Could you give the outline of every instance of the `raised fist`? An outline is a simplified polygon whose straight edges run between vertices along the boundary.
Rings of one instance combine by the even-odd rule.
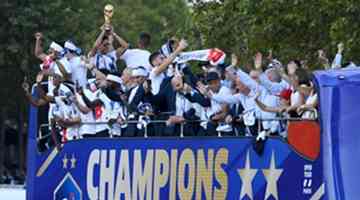
[[[34,33],[36,34],[34,35],[37,41],[38,40],[43,38],[43,34],[40,32],[36,32],[38,33]]]

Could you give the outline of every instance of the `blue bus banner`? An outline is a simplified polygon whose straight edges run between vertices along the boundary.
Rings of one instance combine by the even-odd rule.
[[[56,200],[101,199],[167,199],[171,200],[180,199],[238,199],[242,200],[255,199],[295,200],[312,199],[321,199],[325,192],[323,183],[321,157],[313,161],[305,159],[295,152],[286,142],[279,138],[271,138],[266,141],[263,155],[259,155],[253,150],[253,138],[242,137],[238,138],[143,138],[121,139],[91,139],[71,141],[65,144],[59,152],[56,148],[43,154],[38,154],[34,161],[34,173],[28,193],[28,199],[52,199]]]

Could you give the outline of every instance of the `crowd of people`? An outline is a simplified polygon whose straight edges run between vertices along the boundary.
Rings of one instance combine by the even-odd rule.
[[[313,120],[317,118],[318,97],[309,70],[301,61],[293,60],[285,65],[270,55],[265,58],[260,52],[254,56],[254,64],[249,71],[238,66],[238,57],[234,54],[230,55],[231,64],[225,64],[225,54],[222,50],[215,48],[193,51],[187,51],[188,43],[183,39],[171,38],[154,53],[148,50],[152,37],[147,33],[141,33],[135,46],[129,43],[116,33],[110,25],[104,25],[91,50],[85,53],[72,41],[67,41],[63,44],[52,42],[46,54],[43,49],[43,33],[36,33],[35,55],[42,63],[33,88],[25,80],[23,87],[27,98],[31,104],[45,110],[47,115],[42,117],[50,126],[40,128],[44,132],[56,133],[59,142],[83,138],[100,137],[200,136],[255,136],[259,141],[270,135],[286,136],[287,121],[280,119],[301,118]],[[330,64],[323,51],[319,51],[319,57],[324,65],[334,68],[340,68],[343,45],[340,44],[334,62]],[[194,74],[189,66],[194,62],[198,63],[201,73]],[[120,71],[119,60],[127,66]]]

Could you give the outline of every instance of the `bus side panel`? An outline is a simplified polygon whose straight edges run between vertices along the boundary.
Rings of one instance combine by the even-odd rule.
[[[287,143],[279,138],[271,138],[267,140],[263,155],[258,155],[253,148],[253,139],[244,137],[236,138],[222,138],[209,137],[205,138],[141,138],[95,139],[72,141],[68,142],[47,167],[46,171],[40,176],[32,177],[29,183],[36,187],[33,194],[34,199],[109,199],[118,199],[119,195],[124,199],[134,199],[136,185],[144,189],[150,189],[149,194],[153,199],[248,199],[286,199],[299,200],[310,199],[316,196],[320,198],[324,195],[318,192],[323,187],[322,166],[322,158],[312,161],[307,160],[298,155]],[[51,153],[38,157],[36,165],[37,171]],[[146,192],[138,190],[138,192],[146,196]]]
[[[37,153],[37,139],[36,141],[37,133],[37,111],[38,111],[36,107],[30,106],[29,119],[28,135],[27,156],[27,173],[26,186],[27,184],[26,193],[26,199],[31,200],[36,200],[35,195],[35,185],[33,184],[35,179],[35,175],[37,164],[36,160],[38,156]]]
[[[322,140],[323,142],[322,149],[324,169],[324,179],[326,187],[326,194],[329,200],[347,200],[358,199],[360,196],[359,184],[360,176],[360,136],[359,132],[360,128],[360,103],[359,99],[360,95],[360,70],[336,70],[327,72],[319,72],[315,73],[316,80],[320,90],[320,110],[322,130]]]

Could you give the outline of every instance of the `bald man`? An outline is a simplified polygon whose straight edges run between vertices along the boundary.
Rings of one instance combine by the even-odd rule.
[[[181,124],[186,121],[199,119],[195,114],[195,110],[192,103],[185,97],[185,94],[191,91],[191,87],[183,82],[182,76],[174,76],[171,80],[171,87],[173,91],[167,103],[171,113],[166,122],[166,125],[164,133],[165,136],[181,136]],[[183,125],[183,134],[186,136],[190,136],[194,135],[195,131],[192,123],[187,123]]]

